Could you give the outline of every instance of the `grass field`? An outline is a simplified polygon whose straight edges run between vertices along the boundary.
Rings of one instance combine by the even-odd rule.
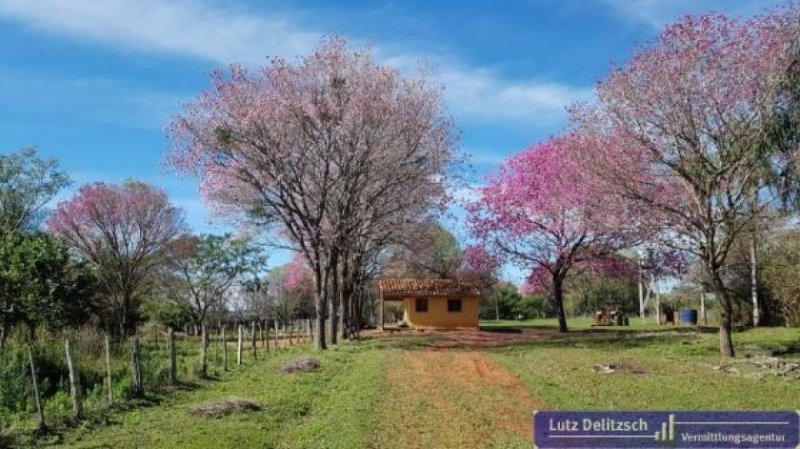
[[[262,355],[259,361],[154,400],[159,403],[110,413],[106,423],[88,422],[53,439],[38,441],[54,447],[87,448],[317,448],[530,447],[530,413],[538,409],[800,409],[800,380],[746,370],[746,357],[776,354],[782,358],[800,358],[800,329],[774,328],[753,329],[735,334],[741,361],[721,361],[717,354],[715,329],[669,328],[638,324],[627,328],[591,329],[587,321],[570,321],[575,331],[565,336],[556,333],[554,321],[539,320],[527,322],[486,322],[484,332],[405,334],[346,343],[321,354],[302,346]],[[195,406],[231,398],[249,399],[261,403],[263,410],[211,419],[195,417],[189,412]],[[278,369],[284,362],[304,353],[319,358],[323,368],[311,373],[285,374]],[[594,365],[614,365],[618,370],[612,373],[595,373]]]
[[[718,354],[716,329],[707,328],[700,332],[686,332],[687,329],[639,331],[634,328],[623,332],[609,331],[599,335],[560,337],[538,342],[513,344],[492,350],[491,355],[506,367],[519,375],[547,408],[562,409],[800,409],[800,380],[784,378],[755,370],[746,359],[776,353],[787,358],[800,358],[800,329],[772,328],[753,329],[735,334],[740,356],[735,362],[721,360]],[[597,365],[615,365],[623,368],[617,372],[608,374],[594,373],[592,368]]]

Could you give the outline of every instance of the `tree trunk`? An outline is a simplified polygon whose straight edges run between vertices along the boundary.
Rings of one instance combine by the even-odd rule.
[[[638,268],[639,272],[638,279],[638,286],[639,308],[639,313],[642,323],[646,322],[645,311],[645,307],[643,277],[643,270],[642,265],[641,258],[639,258],[638,263]]]
[[[207,329],[204,323],[201,326],[201,375],[203,378],[207,377],[208,367],[208,357],[207,352],[209,342],[208,337]]]
[[[219,326],[215,329],[217,329],[217,333],[214,339],[215,344],[214,346],[214,350],[213,359],[215,363],[219,363],[219,347],[220,339],[219,330]]]
[[[720,306],[720,328],[719,332],[720,340],[720,352],[723,357],[734,357],[735,355],[732,337],[732,306],[730,297],[725,287],[719,272],[719,268],[711,268],[711,275],[712,281]]]
[[[254,320],[252,323],[251,321],[251,343],[253,358],[254,363],[257,359],[257,343],[256,324]]]
[[[238,327],[238,335],[237,358],[237,366],[241,366],[243,363],[243,326],[240,324]]]
[[[144,396],[144,391],[141,367],[141,358],[140,345],[138,336],[134,335],[131,339],[132,351],[132,360],[131,358],[132,366],[133,390],[135,395],[140,396]]]
[[[653,289],[655,293],[655,302],[656,300],[655,309],[656,324],[662,324],[661,319],[661,302],[660,287],[658,284],[658,279],[654,274],[653,279]]]
[[[705,289],[704,288],[701,292],[700,297],[700,320],[704,323],[702,324],[707,324],[707,316],[705,303],[706,297]]]
[[[325,308],[326,306],[324,298],[322,294],[318,292],[315,302],[316,319],[315,338],[315,348],[318,350],[323,350],[327,349],[325,334],[324,330],[325,328]]]
[[[752,312],[753,326],[759,326],[760,320],[760,316],[758,292],[757,262],[756,241],[756,235],[752,234],[750,241],[750,260],[751,294],[753,310]]]
[[[274,333],[273,337],[274,345],[276,352],[279,348],[279,326],[278,321],[276,318],[273,322],[273,329]]]
[[[334,282],[334,289],[332,293],[331,301],[329,301],[330,309],[329,313],[330,327],[330,331],[329,340],[332,345],[338,344],[338,330],[339,310],[338,310],[340,302],[338,298],[338,282]]]
[[[222,335],[221,336],[222,340],[223,352],[223,367],[224,371],[228,371],[228,348],[226,334],[226,327],[228,326],[223,326],[221,331]]]
[[[170,326],[168,329],[168,353],[169,363],[168,380],[171,385],[175,385],[177,382],[177,373],[176,350],[176,346],[175,333],[173,327]]]
[[[109,405],[113,404],[113,387],[111,365],[110,346],[110,342],[107,334],[104,339],[105,349],[107,388],[108,399]]]
[[[69,376],[70,393],[72,398],[73,412],[73,416],[76,420],[80,419],[82,412],[82,396],[79,373],[73,360],[73,356],[68,338],[65,342],[65,348],[66,358]]]
[[[565,312],[563,301],[563,277],[559,274],[553,274],[553,297],[558,317],[559,328],[559,332],[564,333],[568,332],[568,329]]]
[[[125,308],[121,308],[119,315],[119,324],[118,322],[119,328],[118,327],[119,335],[119,342],[123,342],[125,341],[126,333],[126,322],[125,318],[126,314],[123,309]]]

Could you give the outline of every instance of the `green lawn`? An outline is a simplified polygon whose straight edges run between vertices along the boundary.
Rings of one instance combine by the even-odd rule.
[[[505,341],[498,346],[442,349],[432,334],[403,335],[348,343],[318,354],[305,345],[261,355],[258,362],[226,373],[211,368],[217,379],[197,381],[193,387],[154,398],[157,403],[108,413],[103,420],[90,420],[59,435],[38,441],[42,445],[76,448],[352,448],[397,446],[397,435],[414,431],[411,420],[426,428],[429,434],[406,447],[457,447],[441,441],[457,442],[471,435],[449,432],[448,415],[467,422],[463,427],[476,435],[509,435],[498,447],[521,445],[529,437],[520,426],[503,428],[503,422],[519,415],[525,428],[529,418],[528,404],[547,409],[800,409],[800,380],[769,375],[761,379],[746,370],[746,356],[770,353],[793,359],[800,359],[800,329],[772,328],[753,329],[734,334],[740,357],[736,362],[721,361],[717,353],[717,336],[713,328],[702,329],[633,325],[626,328],[591,329],[589,320],[570,320],[574,332],[566,336],[556,333],[553,319],[522,322],[485,322],[486,336],[516,334],[522,341]],[[230,398],[250,399],[261,404],[264,410],[212,419],[197,418],[188,412],[194,406]],[[319,358],[323,367],[314,373],[284,374],[279,369],[285,361],[305,353]],[[594,373],[593,365],[610,364],[627,368],[610,374]],[[410,422],[394,422],[403,410]],[[460,387],[436,387],[448,382],[463,383]],[[739,370],[712,369],[722,364]],[[484,358],[495,366],[478,366]]]
[[[219,379],[199,382],[195,389],[167,396],[159,405],[135,409],[112,416],[110,425],[98,427],[88,426],[68,434],[61,446],[80,448],[245,448],[349,448],[364,447],[371,438],[371,432],[374,427],[372,408],[382,388],[381,368],[385,354],[366,345],[344,345],[340,349],[313,355],[321,360],[322,368],[317,372],[298,374],[285,374],[278,369],[287,360],[310,351],[298,348],[282,351],[280,355],[264,354],[257,363],[222,375]],[[189,413],[190,407],[229,398],[245,398],[261,403],[263,410],[244,414],[234,414],[218,419],[197,418]]]
[[[574,326],[578,335],[554,336],[543,341],[511,344],[491,351],[496,360],[520,376],[537,397],[551,409],[800,409],[800,380],[766,374],[759,378],[760,373],[746,359],[776,352],[783,357],[800,358],[800,329],[774,328],[753,329],[734,334],[740,357],[734,361],[720,360],[715,329],[705,328],[698,332],[690,328],[645,326],[651,331],[637,332],[635,325],[628,328],[604,328],[602,333],[581,333],[582,323]],[[594,365],[622,365],[623,369],[607,375],[592,371]],[[730,370],[713,369],[722,365]],[[544,323],[529,323],[532,328]]]

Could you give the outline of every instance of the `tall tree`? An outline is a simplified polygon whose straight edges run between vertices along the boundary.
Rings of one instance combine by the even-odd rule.
[[[219,208],[265,229],[276,225],[291,246],[305,257],[314,277],[317,324],[322,330],[329,303],[338,299],[339,265],[343,248],[361,251],[359,242],[381,241],[368,236],[376,223],[390,229],[398,213],[427,206],[444,195],[445,169],[451,158],[455,139],[451,121],[443,116],[440,90],[431,86],[423,73],[407,76],[394,69],[376,65],[369,49],[349,51],[344,40],[333,38],[295,65],[277,58],[254,72],[235,65],[227,72],[214,72],[212,89],[202,94],[174,119],[169,130],[174,145],[167,160],[181,172],[200,178],[205,198]],[[323,332],[317,332],[316,346],[320,349],[327,347]]]
[[[550,299],[556,311],[561,332],[568,331],[563,301],[564,281],[575,264],[586,258],[592,257],[598,252],[621,246],[628,241],[632,224],[637,222],[635,216],[622,208],[612,211],[602,197],[588,187],[585,174],[572,148],[582,142],[582,135],[570,134],[538,144],[512,157],[502,165],[500,172],[490,177],[488,185],[481,189],[481,197],[469,206],[471,226],[475,235],[488,245],[509,256],[524,269],[531,270],[538,268],[546,270],[550,277]]]
[[[188,310],[193,323],[199,326],[205,323],[207,313],[221,304],[232,284],[246,276],[257,276],[259,271],[263,270],[266,258],[260,248],[248,238],[240,238],[228,233],[222,235],[182,236],[171,244],[169,262],[178,277],[182,280]]]
[[[72,198],[59,204],[55,212],[47,222],[48,230],[62,239],[81,257],[91,263],[107,296],[108,311],[113,315],[121,338],[135,329],[135,320],[142,294],[155,271],[165,263],[169,244],[186,230],[182,211],[170,203],[165,192],[142,182],[129,181],[119,185],[100,183],[89,184],[80,188]]]
[[[666,243],[691,252],[702,260],[721,307],[720,348],[722,356],[734,356],[731,332],[733,305],[722,272],[731,246],[738,238],[751,230],[768,201],[752,202],[753,192],[763,198],[775,195],[761,175],[765,166],[779,162],[775,152],[763,139],[782,100],[780,90],[793,57],[791,47],[798,38],[796,10],[790,9],[744,20],[732,19],[716,14],[685,18],[665,29],[657,41],[638,51],[628,63],[616,69],[598,86],[598,100],[595,105],[577,108],[575,117],[581,126],[601,136],[585,147],[583,159],[590,162],[586,169],[598,175],[597,189],[651,211]]]
[[[27,148],[14,153],[6,154],[0,154],[0,233],[12,233],[35,226],[39,214],[48,202],[52,200],[59,191],[71,183],[66,173],[60,170],[57,161],[40,157],[35,149]]]

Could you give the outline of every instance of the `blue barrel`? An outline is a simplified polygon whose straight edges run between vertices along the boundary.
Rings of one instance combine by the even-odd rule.
[[[680,322],[685,325],[697,325],[698,321],[698,313],[696,309],[680,309]]]

